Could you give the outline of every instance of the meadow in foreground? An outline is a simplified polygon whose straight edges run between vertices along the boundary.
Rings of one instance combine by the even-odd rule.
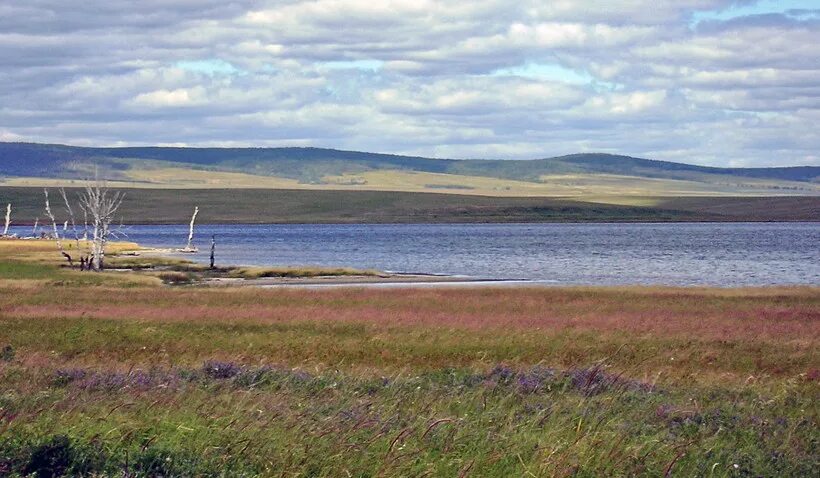
[[[818,425],[820,294],[817,288],[715,289],[632,288],[547,288],[448,290],[289,290],[209,289],[164,286],[155,278],[129,273],[107,275],[60,270],[35,254],[7,248],[0,270],[0,474],[150,476],[811,476],[818,468]]]

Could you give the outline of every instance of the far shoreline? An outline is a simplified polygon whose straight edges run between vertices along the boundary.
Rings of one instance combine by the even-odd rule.
[[[477,196],[429,192],[309,190],[288,189],[120,189],[126,197],[116,221],[129,225],[160,225],[187,224],[195,207],[200,208],[197,224],[415,224],[604,223],[784,222],[820,221],[820,195],[796,196],[589,196],[521,197]],[[29,226],[42,216],[43,188],[0,186],[0,199],[12,204],[12,224]]]

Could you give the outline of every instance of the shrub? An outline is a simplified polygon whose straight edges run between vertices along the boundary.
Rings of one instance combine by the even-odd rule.
[[[229,362],[223,362],[211,360],[204,363],[203,366],[203,372],[209,377],[217,379],[225,379],[234,377],[241,372],[241,367],[236,364]]]
[[[11,362],[15,356],[15,352],[14,348],[10,345],[5,345],[0,353],[0,359],[6,362]]]
[[[48,441],[37,446],[33,449],[29,461],[23,469],[23,475],[31,475],[33,474],[39,478],[47,478],[64,476],[75,461],[75,451],[68,437],[61,435],[53,437]]]
[[[186,284],[192,282],[192,277],[188,274],[183,272],[173,271],[165,271],[158,274],[158,276],[164,283],[169,284]]]

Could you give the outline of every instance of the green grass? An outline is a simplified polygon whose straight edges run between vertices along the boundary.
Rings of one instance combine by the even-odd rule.
[[[111,372],[104,369],[39,370],[34,375],[13,363],[5,368],[3,379],[12,390],[29,389],[30,393],[5,393],[0,405],[11,417],[0,445],[0,465],[13,472],[35,468],[38,455],[61,456],[65,472],[130,473],[139,477],[161,473],[173,476],[244,474],[251,476],[337,476],[342,469],[354,476],[412,476],[427,473],[433,476],[605,476],[658,476],[671,471],[680,476],[809,476],[817,463],[811,444],[815,438],[816,417],[805,413],[812,408],[811,389],[800,383],[785,386],[775,396],[716,388],[680,390],[637,388],[627,383],[598,388],[588,385],[583,372],[533,368],[442,369],[426,373],[402,373],[385,376],[241,366],[231,363],[206,363],[200,367]],[[67,437],[56,451],[54,441]]]
[[[98,286],[115,284],[123,286],[146,286],[146,281],[138,277],[107,274],[89,273],[80,273],[79,271],[59,268],[52,265],[21,262],[0,262],[0,280],[19,281],[35,281],[52,286]]]
[[[54,279],[58,274],[54,267],[46,265],[21,262],[0,262],[0,279],[19,279],[23,280],[27,279],[31,280],[40,279]]]
[[[719,391],[703,391],[705,398],[694,406],[686,394],[664,391],[647,392],[615,386],[594,394],[560,372],[539,382],[540,389],[522,387],[520,377],[550,373],[539,368],[520,373],[502,368],[482,372],[454,369],[412,376],[358,377],[335,373],[317,375],[280,369],[241,368],[233,378],[213,378],[208,363],[203,368],[152,372],[156,383],[136,386],[137,374],[124,375],[127,385],[119,385],[120,376],[102,380],[94,376],[68,382],[56,380],[57,374],[41,377],[41,392],[28,404],[5,398],[7,409],[37,409],[38,415],[11,425],[14,438],[0,445],[8,467],[31,469],[35,450],[61,436],[67,436],[66,469],[108,473],[129,472],[141,477],[162,472],[172,476],[239,474],[255,475],[337,476],[340,471],[356,476],[414,476],[427,473],[433,476],[516,476],[532,474],[536,476],[658,476],[670,470],[680,476],[810,476],[816,457],[797,444],[812,437],[811,423],[795,408],[812,406],[806,398],[795,400],[797,391],[787,392],[763,405],[747,394]]]

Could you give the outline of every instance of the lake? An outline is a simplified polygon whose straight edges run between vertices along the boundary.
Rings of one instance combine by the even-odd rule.
[[[296,225],[197,225],[195,242],[201,253],[185,257],[207,262],[211,234],[217,237],[216,259],[219,265],[307,265],[370,268],[387,271],[456,275],[489,279],[522,279],[557,284],[613,285],[636,284],[743,286],[783,284],[820,284],[820,223],[674,223],[642,224],[585,223],[577,224]],[[187,238],[187,225],[169,226],[128,226],[128,239],[147,246],[183,247]]]

